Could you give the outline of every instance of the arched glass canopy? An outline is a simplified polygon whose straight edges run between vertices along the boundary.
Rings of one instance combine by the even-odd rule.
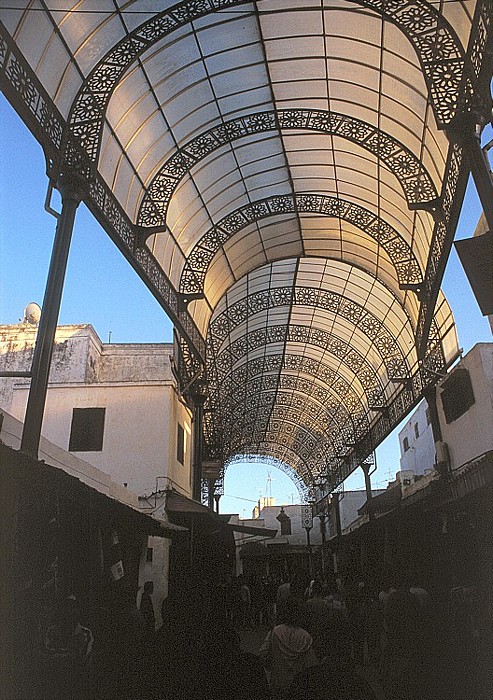
[[[48,175],[55,185],[61,173],[73,172],[88,183],[86,203],[174,321],[177,329],[177,366],[183,391],[191,394],[197,379],[206,384],[205,457],[226,463],[240,455],[262,455],[293,470],[304,490],[323,480],[330,490],[365,460],[458,355],[454,321],[439,286],[454,234],[468,172],[456,125],[485,102],[486,47],[491,38],[491,0],[316,0],[186,0],[180,3],[112,0],[46,3],[17,1],[1,11],[0,75],[4,91],[46,150]]]

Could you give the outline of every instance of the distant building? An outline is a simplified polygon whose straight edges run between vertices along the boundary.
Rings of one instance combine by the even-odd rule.
[[[398,435],[401,456],[400,463],[400,471],[409,471],[416,475],[422,475],[428,472],[435,467],[436,461],[435,447],[432,430],[430,410],[426,401],[422,401],[419,405]]]
[[[267,498],[261,500],[253,512],[254,518],[237,520],[242,527],[261,527],[275,535],[269,534],[265,537],[252,538],[247,532],[235,534],[237,553],[237,573],[265,575],[270,573],[279,576],[299,569],[308,571],[309,567],[306,530],[303,528],[302,509],[308,507],[299,504],[293,505],[275,505],[275,499]],[[322,542],[320,518],[313,518],[310,534],[310,543],[313,548],[314,557]],[[230,522],[235,522],[234,515]]]
[[[339,494],[339,506],[341,530],[343,535],[352,528],[351,527],[358,518],[358,510],[365,504],[367,499],[365,490],[354,490],[350,491],[344,491]],[[329,508],[328,529],[328,538],[333,537],[337,535],[337,526],[334,508]],[[384,492],[380,489],[372,490],[372,494],[374,498]]]
[[[247,520],[236,520],[244,527],[260,527],[277,532],[276,537],[259,537],[254,540],[246,534],[236,533],[237,555],[237,568],[239,573],[257,572],[279,574],[288,573],[292,570],[301,569],[309,570],[308,553],[308,543],[311,549],[312,573],[322,570],[322,550],[324,543],[337,534],[333,511],[329,511],[329,517],[311,516],[311,506],[304,504],[276,505],[273,498],[262,499],[253,511],[254,518]],[[343,532],[347,531],[353,522],[358,519],[358,509],[366,502],[366,491],[346,491],[340,495],[341,525]],[[311,524],[308,540],[305,524]],[[384,492],[380,490],[373,491],[375,496]]]
[[[455,471],[474,460],[493,451],[493,343],[478,343],[467,354],[438,385],[437,396],[437,405],[442,435],[442,444],[437,445],[437,462],[447,461],[451,471]]]

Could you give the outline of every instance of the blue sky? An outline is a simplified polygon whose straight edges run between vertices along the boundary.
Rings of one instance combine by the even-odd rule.
[[[16,323],[22,318],[25,305],[32,300],[42,304],[56,222],[44,209],[47,182],[43,151],[4,99],[0,94],[0,323]],[[172,340],[172,325],[156,301],[86,208],[82,204],[78,210],[66,278],[59,324],[91,323],[103,341],[107,343],[111,333],[111,342],[167,342]],[[272,467],[250,464],[230,466],[225,481],[225,496],[220,503],[222,512],[237,512],[248,518],[258,496],[271,494],[280,503],[298,502],[296,487],[287,475]],[[465,354],[476,342],[492,340],[488,322],[481,314],[454,249],[448,262],[443,288],[455,316],[460,344]],[[375,486],[384,487],[390,474],[394,474],[399,465],[399,450],[396,430],[377,450],[378,469],[372,480]],[[481,209],[474,187],[470,183],[458,228],[456,239],[469,237],[473,234]],[[363,481],[358,472],[347,480],[345,488],[363,488]]]

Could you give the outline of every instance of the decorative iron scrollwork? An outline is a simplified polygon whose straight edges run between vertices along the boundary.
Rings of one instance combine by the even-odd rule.
[[[181,276],[180,289],[183,293],[203,292],[205,278],[209,267],[214,257],[224,244],[249,224],[278,214],[278,200],[282,200],[287,207],[283,213],[304,213],[317,214],[340,218],[354,224],[382,245],[395,267],[399,283],[403,285],[422,283],[422,274],[418,263],[409,245],[397,231],[374,213],[358,205],[345,200],[318,194],[296,194],[270,197],[240,208],[227,215],[201,237],[188,256]]]
[[[314,131],[342,137],[372,152],[384,162],[400,183],[410,209],[428,208],[439,199],[433,181],[420,160],[408,149],[391,136],[382,132],[377,128],[348,115],[318,110],[290,110],[268,111],[259,114],[242,116],[225,123],[233,128],[229,137],[221,126],[216,126],[190,141],[169,158],[152,180],[142,200],[136,224],[143,227],[164,226],[170,199],[182,179],[191,167],[220,147],[246,135],[254,135],[270,128],[274,130],[299,130]],[[271,213],[286,213],[293,210],[293,201],[290,195],[272,198]],[[247,222],[248,218],[240,211],[223,220],[223,227],[229,234]],[[183,162],[189,163],[188,170],[183,170]],[[259,121],[260,115],[266,119]]]

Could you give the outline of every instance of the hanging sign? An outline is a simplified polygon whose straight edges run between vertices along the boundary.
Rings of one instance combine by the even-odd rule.
[[[313,526],[312,506],[301,506],[301,517],[302,527],[306,529],[311,529]]]
[[[111,573],[114,581],[121,579],[124,575],[124,571],[123,562],[120,560],[111,566]]]

